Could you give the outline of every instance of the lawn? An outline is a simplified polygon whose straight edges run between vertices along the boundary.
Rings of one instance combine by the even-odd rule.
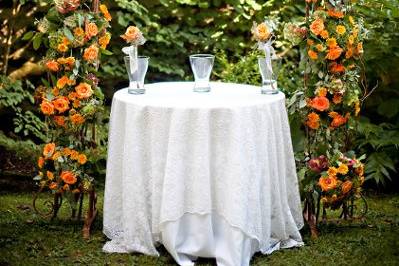
[[[64,204],[60,214],[60,218],[52,222],[39,218],[30,207],[33,195],[25,193],[14,194],[0,194],[0,265],[136,265],[140,266],[153,265],[176,265],[173,260],[164,249],[160,248],[161,257],[152,257],[136,254],[104,254],[101,249],[106,240],[101,231],[102,223],[101,212],[94,224],[94,231],[91,239],[86,241],[81,238],[81,224],[68,220],[69,210],[68,204]],[[399,194],[378,196],[373,194],[367,197],[369,204],[369,211],[365,221],[322,224],[320,227],[321,235],[317,240],[311,240],[306,229],[302,232],[306,243],[305,247],[275,252],[268,256],[256,254],[251,262],[251,265],[399,265]],[[208,259],[200,259],[196,265],[215,265],[215,261]],[[100,195],[98,208],[102,208],[102,193]]]

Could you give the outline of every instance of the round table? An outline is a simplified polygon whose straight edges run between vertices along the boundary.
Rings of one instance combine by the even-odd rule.
[[[303,224],[298,185],[284,94],[262,95],[259,87],[239,84],[211,83],[212,92],[208,93],[196,93],[192,91],[194,84],[190,82],[166,82],[146,85],[146,93],[142,95],[130,95],[125,88],[114,93],[111,113],[104,204],[104,233],[111,240],[102,247],[105,252],[138,252],[157,256],[156,244],[163,244],[179,265],[192,265],[196,257],[215,257],[218,265],[248,265],[253,254],[258,251],[267,254],[277,249],[304,245],[299,231]]]

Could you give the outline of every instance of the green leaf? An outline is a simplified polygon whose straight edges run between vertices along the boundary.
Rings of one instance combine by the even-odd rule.
[[[34,50],[38,50],[42,42],[42,38],[41,34],[36,34],[33,40],[33,46]]]
[[[63,31],[66,37],[71,41],[75,40],[74,39],[74,37],[72,33],[69,29],[70,28],[64,27]]]
[[[22,40],[28,40],[30,39],[34,36],[34,32],[32,31],[28,31],[30,32],[25,33],[23,37],[22,36]]]
[[[110,51],[105,49],[101,49],[101,53],[105,55],[112,55],[114,54]]]

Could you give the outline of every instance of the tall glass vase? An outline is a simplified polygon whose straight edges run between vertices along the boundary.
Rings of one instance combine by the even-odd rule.
[[[262,86],[261,93],[264,94],[276,94],[280,91],[278,91],[277,80],[278,73],[280,66],[280,59],[276,57],[271,57],[269,62],[266,57],[262,57],[258,57],[258,64],[262,79]]]
[[[145,92],[144,82],[148,67],[149,59],[149,57],[145,56],[137,56],[136,58],[129,56],[125,56],[124,59],[129,78],[129,82],[128,93],[133,94],[144,94]]]

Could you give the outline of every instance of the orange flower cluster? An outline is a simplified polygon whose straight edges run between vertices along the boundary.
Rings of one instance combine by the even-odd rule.
[[[46,59],[43,64],[48,72],[49,79],[46,85],[46,89],[40,92],[41,98],[40,109],[43,114],[49,117],[49,125],[54,138],[56,137],[58,142],[67,147],[78,146],[83,148],[87,145],[86,138],[81,138],[80,133],[82,126],[85,122],[94,120],[96,112],[102,103],[101,92],[97,86],[99,81],[93,72],[98,68],[101,49],[106,49],[110,42],[111,34],[106,30],[112,18],[106,5],[99,5],[100,14],[95,14],[82,5],[86,1],[74,0],[55,1],[56,9],[51,12],[59,12],[63,14],[72,13],[67,15],[55,16],[51,13],[47,14],[54,20],[53,27],[49,27],[48,32],[42,31],[43,35],[49,38],[49,46],[50,50]],[[37,162],[41,178],[41,185],[60,192],[70,191],[76,193],[88,189],[91,181],[86,176],[81,174],[88,160],[85,154],[69,148],[63,148],[52,142],[46,144],[43,149],[43,154],[39,158]],[[132,37],[130,30],[127,36]],[[69,6],[73,1],[73,9]],[[74,136],[78,139],[71,140]]]

